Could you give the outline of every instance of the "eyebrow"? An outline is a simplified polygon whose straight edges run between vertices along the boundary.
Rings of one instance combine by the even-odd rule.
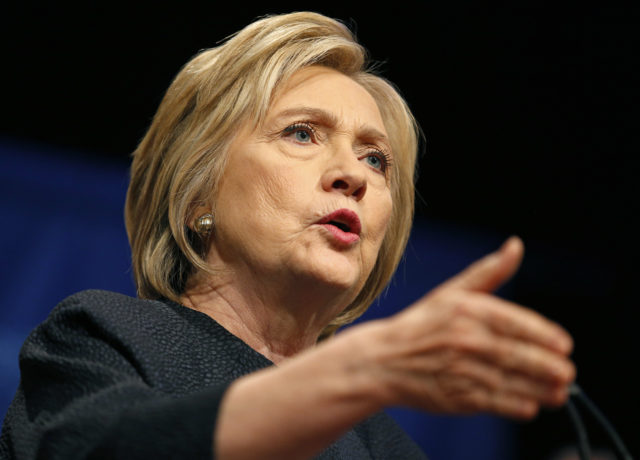
[[[339,120],[334,114],[322,109],[308,106],[301,106],[299,107],[293,107],[278,113],[275,117],[276,120],[293,117],[294,116],[305,116],[310,118],[322,125],[330,127],[335,127],[339,125]],[[359,129],[358,137],[368,139],[373,139],[384,142],[387,149],[392,150],[387,135],[375,128],[367,125],[362,125]]]

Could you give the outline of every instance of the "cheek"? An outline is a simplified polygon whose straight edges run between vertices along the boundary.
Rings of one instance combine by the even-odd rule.
[[[371,239],[377,246],[379,248],[389,227],[392,213],[392,199],[390,193],[385,193],[375,202],[371,214],[371,224],[370,235]]]
[[[369,222],[367,236],[362,248],[362,258],[364,265],[364,269],[363,274],[364,278],[368,277],[378,257],[379,251],[387,231],[388,231],[392,212],[392,202],[390,194],[383,194],[372,206],[369,215]]]
[[[306,206],[308,195],[308,186],[304,188],[304,181],[297,176],[294,168],[282,167],[266,168],[262,170],[256,170],[255,174],[249,179],[255,184],[250,186],[253,199],[253,203],[246,203],[247,206],[254,206],[262,213],[273,217],[284,224],[291,219],[299,220]]]
[[[235,180],[228,184],[224,199],[229,200],[228,210],[248,223],[245,230],[258,234],[277,227],[281,229],[288,227],[293,223],[293,218],[300,215],[300,209],[305,201],[306,194],[294,169],[290,167],[249,161],[242,169],[239,174],[234,174]]]

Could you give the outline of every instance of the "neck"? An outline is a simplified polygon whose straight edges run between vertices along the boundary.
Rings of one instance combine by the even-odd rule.
[[[351,296],[347,296],[345,292],[334,292],[326,286],[318,286],[312,283],[303,287],[299,281],[293,289],[281,288],[274,290],[253,284],[250,290],[240,289],[237,283],[215,283],[211,280],[199,280],[186,290],[180,300],[183,305],[205,313],[252,348],[277,364],[298,353],[315,345],[323,329],[349,303]]]

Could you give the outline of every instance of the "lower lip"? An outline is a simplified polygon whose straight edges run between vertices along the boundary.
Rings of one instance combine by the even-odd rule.
[[[322,224],[321,226],[328,230],[332,235],[334,239],[343,244],[348,245],[356,242],[360,239],[358,234],[349,232],[344,232],[339,228],[333,225],[327,224]]]

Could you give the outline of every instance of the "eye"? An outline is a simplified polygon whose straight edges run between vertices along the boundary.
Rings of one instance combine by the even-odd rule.
[[[305,130],[300,129],[296,131],[295,132],[295,138],[297,141],[305,143],[305,142],[309,142],[311,139],[311,135]]]
[[[369,153],[362,157],[362,158],[368,165],[377,170],[385,174],[391,163],[390,156],[383,152],[375,150]]]
[[[305,144],[313,142],[315,135],[315,130],[311,124],[304,122],[306,123],[296,123],[285,128],[282,133],[283,137],[290,137],[294,140],[299,143]]]
[[[383,165],[381,160],[378,156],[372,155],[371,156],[367,156],[365,159],[367,163],[371,166],[376,169],[383,169],[384,165]]]

